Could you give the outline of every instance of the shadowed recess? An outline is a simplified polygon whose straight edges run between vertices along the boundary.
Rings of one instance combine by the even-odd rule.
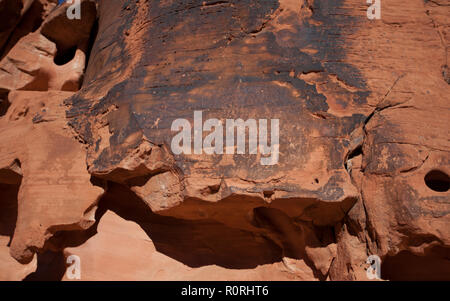
[[[64,254],[61,252],[57,252],[47,251],[37,255],[38,262],[36,271],[30,274],[22,280],[26,281],[60,281],[63,277],[66,270],[66,266]]]
[[[0,169],[0,236],[8,236],[9,238],[8,247],[12,240],[15,230],[18,212],[18,195],[20,187],[22,180],[22,176],[11,169],[10,168]],[[20,162],[17,160],[14,162],[16,171],[19,171],[20,167]]]
[[[8,99],[8,97],[9,91],[1,89],[0,90],[0,117],[5,115],[7,113],[8,109],[10,106],[11,105]]]
[[[1,184],[0,182],[0,236],[9,236],[10,238],[8,245],[11,243],[12,238],[14,234],[16,224],[18,208],[18,203],[17,198],[20,186],[21,185],[17,185]]]
[[[69,63],[75,56],[75,55],[77,48],[78,47],[74,46],[68,49],[58,49],[58,50],[54,59],[55,64],[60,66]]]
[[[429,172],[428,172],[424,179],[427,186],[431,189],[438,192],[445,192],[449,190],[450,188],[450,177],[445,173],[439,170],[433,170]]]
[[[433,254],[428,254],[424,256],[415,255],[407,251],[403,251],[394,256],[388,256],[382,261],[381,270],[381,278],[386,280],[399,281],[450,281],[450,250],[443,248],[435,248]]]
[[[208,219],[200,220],[186,220],[170,217],[164,217],[153,213],[145,203],[126,187],[121,185],[110,183],[108,191],[102,199],[102,205],[127,220],[133,221],[140,225],[154,243],[157,250],[191,267],[197,267],[215,264],[226,268],[237,269],[245,269],[254,268],[259,265],[282,261],[282,250],[277,244],[259,234],[229,227],[216,221]]]
[[[16,27],[10,35],[7,41],[0,50],[0,60],[8,54],[8,53],[16,44],[21,38],[32,32],[35,32],[41,25],[43,21],[44,7],[40,1],[34,1],[30,7],[27,11],[22,17],[20,21]]]
[[[109,210],[126,220],[135,222],[143,229],[154,244],[157,251],[164,254],[193,268],[210,265],[215,265],[230,269],[251,269],[261,265],[281,262],[284,257],[304,260],[311,269],[317,279],[325,279],[326,275],[321,274],[315,267],[314,263],[305,251],[305,247],[316,248],[321,248],[335,242],[334,233],[331,227],[314,227],[311,223],[294,221],[279,209],[259,207],[252,210],[253,214],[251,220],[242,221],[233,227],[212,219],[198,219],[190,220],[168,216],[162,216],[152,212],[143,200],[125,186],[109,181],[107,191],[100,200],[95,219],[95,225],[85,231],[59,231],[54,233],[52,238],[47,243],[45,248],[53,250],[62,250],[67,247],[74,247],[82,245],[90,238],[97,234],[97,227],[103,215]]]

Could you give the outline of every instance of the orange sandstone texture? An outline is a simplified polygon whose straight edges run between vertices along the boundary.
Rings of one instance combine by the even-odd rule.
[[[0,16],[11,9],[8,25],[0,28],[0,207],[0,280],[72,280],[65,274],[67,258],[74,254],[81,259],[81,280],[367,280],[368,255],[380,256],[382,280],[450,280],[450,147],[449,143],[450,95],[448,63],[450,8],[446,1],[415,1],[383,0],[381,20],[367,20],[365,0],[170,1],[82,1],[80,21],[66,18],[67,3],[57,7],[53,1],[36,0],[13,4],[0,0]],[[181,117],[193,122],[194,110],[202,111],[204,119],[279,119],[279,159],[276,165],[261,165],[261,154],[173,154],[171,123]]]

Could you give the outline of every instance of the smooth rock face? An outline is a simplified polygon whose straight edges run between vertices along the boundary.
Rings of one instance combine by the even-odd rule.
[[[54,1],[25,1],[13,4],[0,0],[0,16],[14,10],[7,24],[0,28],[0,46],[3,50],[0,67],[0,280],[72,280],[66,273],[66,259],[75,254],[81,259],[82,280],[367,280],[368,255],[380,256],[382,280],[450,280],[450,148],[449,129],[450,112],[448,68],[450,6],[438,2],[383,0],[381,20],[367,20],[365,0],[170,1],[81,1],[81,21],[66,18],[67,3],[57,7]],[[224,125],[216,139],[225,138],[227,119],[255,120],[256,139],[246,131],[244,152],[238,153],[238,145],[220,149],[232,153],[210,154],[208,147],[195,154],[194,146],[212,131],[194,132],[199,113],[203,123],[212,118]],[[173,148],[173,121],[185,118],[192,128],[192,153],[176,153]],[[251,144],[261,140],[262,120],[267,120],[268,144],[277,147],[269,154],[251,153]],[[280,122],[278,132],[272,120]],[[278,133],[279,141],[271,140]]]

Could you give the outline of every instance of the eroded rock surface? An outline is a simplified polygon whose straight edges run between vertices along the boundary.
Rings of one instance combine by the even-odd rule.
[[[81,20],[68,20],[65,15],[68,3],[48,11],[38,28],[19,39],[0,61],[0,171],[1,241],[5,241],[0,257],[5,279],[65,279],[65,258],[75,254],[82,259],[84,280],[209,280],[273,280],[367,280],[367,257],[379,255],[383,280],[423,279],[450,280],[450,179],[448,41],[450,6],[438,2],[384,0],[381,20],[367,20],[365,0],[174,1],[82,1]],[[174,153],[170,143],[176,133],[170,128],[176,119],[184,118],[194,125],[194,113],[202,111],[202,119],[235,120],[268,119],[270,137],[274,136],[272,119],[279,119],[279,156],[267,166],[265,154],[238,154],[234,147],[231,154]],[[6,261],[6,251],[19,262]],[[246,146],[254,141],[246,135]]]

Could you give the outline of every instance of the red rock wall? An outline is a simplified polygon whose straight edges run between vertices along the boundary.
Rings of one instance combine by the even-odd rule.
[[[450,239],[449,74],[448,69],[450,8],[447,1],[415,1],[381,0],[381,19],[368,20],[366,12],[369,5],[363,0],[165,1],[81,1],[81,20],[67,18],[68,3],[57,7],[55,1],[0,1],[0,15],[9,20],[0,29],[0,280],[70,280],[65,273],[68,258],[73,254],[81,258],[82,280],[367,280],[368,256],[380,256],[382,280],[450,280]],[[279,119],[279,157],[275,165],[261,165],[261,154],[175,154],[171,148],[173,121],[182,117],[192,122],[195,111],[202,111],[205,119]]]

